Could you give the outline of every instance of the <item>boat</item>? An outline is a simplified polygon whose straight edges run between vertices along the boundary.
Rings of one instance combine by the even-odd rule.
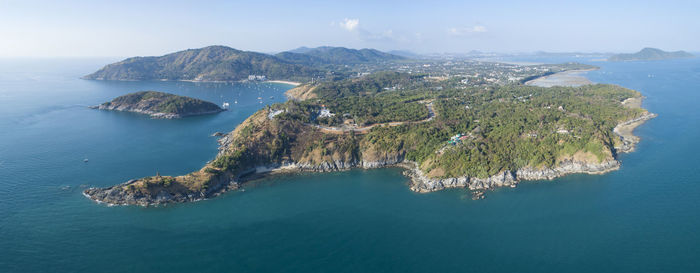
[[[225,109],[229,108],[229,103],[228,102],[224,102],[222,105],[224,109],[225,107]]]
[[[86,157],[83,161],[83,162],[87,163],[89,161]]]

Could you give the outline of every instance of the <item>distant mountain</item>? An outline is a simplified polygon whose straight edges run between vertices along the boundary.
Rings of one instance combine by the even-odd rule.
[[[303,47],[290,51],[282,52],[274,56],[289,62],[307,65],[332,64],[338,65],[351,64],[372,63],[389,61],[402,60],[407,58],[383,52],[373,49],[352,49],[341,47],[334,47],[325,46],[314,48],[307,48]]]
[[[404,50],[392,50],[387,52],[387,53],[394,55],[403,57],[411,59],[417,59],[422,57],[421,55],[410,51]]]
[[[235,81],[247,79],[249,75],[265,75],[268,79],[295,80],[309,78],[322,72],[316,69],[281,59],[277,57],[260,53],[238,50],[224,46],[211,46],[198,49],[190,49],[173,53],[158,57],[133,57],[106,66],[96,72],[84,77],[85,79],[108,80],[182,80],[205,81]]]
[[[308,52],[312,50],[313,50],[313,48],[305,47],[303,46],[292,50],[286,51],[288,52],[295,53],[299,53],[303,54]]]
[[[274,56],[287,62],[301,65],[310,66],[316,66],[324,64],[328,64],[327,60],[303,53],[295,53],[290,51],[286,51],[274,55]]]
[[[694,55],[684,51],[667,52],[659,49],[653,48],[645,48],[640,51],[636,53],[630,54],[617,54],[612,56],[608,58],[608,61],[624,61],[647,60],[657,60],[674,59],[693,58]]]

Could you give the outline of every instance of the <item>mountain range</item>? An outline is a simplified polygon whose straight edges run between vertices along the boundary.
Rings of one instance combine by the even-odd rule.
[[[301,48],[272,55],[248,51],[244,51],[224,46],[210,46],[202,48],[185,50],[161,56],[141,57],[133,57],[108,65],[93,73],[83,77],[84,79],[105,80],[180,80],[203,81],[237,81],[247,79],[249,75],[263,75],[272,80],[296,80],[303,81],[315,76],[326,74],[324,67],[336,65],[372,63],[403,60],[403,57],[371,49],[351,49],[340,47]]]

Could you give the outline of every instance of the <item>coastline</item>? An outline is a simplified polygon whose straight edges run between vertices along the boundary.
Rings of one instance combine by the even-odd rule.
[[[253,179],[240,181],[247,182],[272,175],[289,173],[308,172],[325,172],[349,170],[353,168],[370,169],[389,167],[400,167],[406,169],[405,175],[411,180],[409,187],[413,192],[426,193],[451,188],[467,188],[473,191],[480,191],[504,187],[515,187],[521,181],[544,180],[551,180],[571,174],[581,173],[595,175],[608,173],[619,169],[621,164],[617,159],[607,160],[597,163],[573,160],[562,161],[559,165],[552,167],[539,169],[530,167],[526,167],[513,171],[507,170],[492,176],[485,178],[472,177],[468,176],[445,178],[429,178],[419,169],[417,163],[399,158],[394,160],[369,162],[363,161],[346,164],[336,161],[334,165],[316,166],[299,165],[295,163],[289,163],[276,166],[258,166],[252,174]],[[658,115],[653,113],[647,113],[639,117],[619,123],[616,127],[627,126],[632,130]],[[641,140],[635,135],[635,139],[627,141],[625,146],[615,148],[617,153],[632,153],[636,144]],[[614,131],[621,138],[629,137]]]
[[[419,193],[427,193],[452,188],[466,188],[472,191],[477,199],[482,199],[484,190],[491,190],[501,187],[516,187],[520,181],[551,180],[571,174],[579,173],[593,175],[605,174],[612,171],[619,170],[621,163],[618,159],[607,160],[597,163],[572,160],[563,161],[557,166],[539,169],[530,167],[525,167],[514,171],[506,170],[486,178],[472,177],[468,176],[444,178],[429,178],[419,169],[418,163],[400,158],[394,160],[369,162],[364,161],[347,163],[335,161],[333,165],[329,164],[316,166],[301,165],[294,163],[288,163],[275,166],[257,166],[246,178],[236,183],[247,183],[266,177],[283,174],[306,172],[328,172],[349,170],[353,168],[370,169],[389,167],[400,167],[406,169],[404,175],[410,179],[409,189]],[[653,113],[647,113],[639,117],[619,123],[616,127],[627,126],[632,130],[658,115]],[[632,153],[636,144],[641,140],[635,135],[635,138],[625,142],[624,146],[615,148],[617,153]],[[620,138],[630,138],[614,131]]]
[[[620,122],[614,127],[613,132],[620,139],[620,145],[612,146],[612,156],[601,161],[579,160],[574,156],[560,161],[551,167],[537,168],[527,166],[516,170],[504,170],[494,175],[483,178],[467,176],[442,178],[431,178],[421,171],[417,163],[405,159],[405,154],[401,153],[385,156],[374,161],[366,161],[362,159],[326,161],[312,164],[308,163],[299,163],[288,161],[256,166],[234,175],[230,173],[225,173],[215,179],[216,183],[204,191],[194,191],[174,195],[162,190],[156,194],[150,195],[140,195],[125,191],[124,187],[137,180],[131,180],[127,182],[106,188],[91,188],[84,191],[84,195],[94,201],[111,205],[138,205],[145,206],[198,201],[214,197],[229,191],[240,189],[243,184],[255,181],[270,176],[306,172],[329,172],[350,170],[354,168],[369,169],[388,167],[400,167],[405,169],[404,174],[409,180],[408,185],[410,190],[419,193],[426,193],[451,188],[464,188],[471,191],[474,199],[483,199],[485,191],[492,190],[502,187],[516,187],[520,181],[541,180],[550,180],[568,175],[577,173],[592,174],[603,174],[619,169],[622,163],[616,158],[618,154],[632,152],[641,138],[633,135],[634,129],[657,115],[644,110],[640,116]],[[629,108],[641,108],[641,104],[644,97],[634,97],[619,103]],[[227,139],[236,131],[232,131],[219,140],[220,146],[225,148]],[[591,70],[574,71],[575,74]]]
[[[393,157],[389,157],[376,161],[366,161],[362,160],[349,162],[341,161],[324,162],[316,165],[287,162],[258,166],[248,169],[236,177],[224,175],[210,188],[203,192],[193,192],[186,195],[171,195],[163,190],[153,197],[124,192],[124,187],[138,180],[134,179],[106,188],[90,188],[84,191],[83,195],[98,203],[104,203],[109,206],[122,205],[157,206],[173,203],[194,202],[218,196],[229,191],[240,189],[243,184],[251,183],[263,178],[279,175],[307,172],[325,172],[346,171],[354,168],[367,169],[373,169],[389,167],[400,167],[405,169],[404,174],[409,180],[408,189],[418,193],[427,193],[452,188],[464,188],[470,190],[473,195],[472,199],[483,199],[485,191],[492,190],[502,187],[516,187],[520,181],[545,180],[551,180],[571,174],[580,173],[596,175],[618,170],[622,164],[615,158],[598,162],[581,161],[573,159],[565,160],[553,167],[541,168],[524,167],[517,170],[505,170],[497,174],[484,178],[473,177],[469,176],[442,178],[429,178],[418,167],[417,163],[405,159],[403,155],[399,154]],[[639,117],[619,123],[615,128],[627,126],[632,130],[658,115],[648,112]],[[639,139],[635,135],[636,139],[623,140],[624,146],[614,148],[617,154],[632,152]],[[615,135],[625,137],[614,130]]]

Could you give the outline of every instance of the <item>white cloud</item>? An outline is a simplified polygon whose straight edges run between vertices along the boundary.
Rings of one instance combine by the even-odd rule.
[[[344,21],[339,23],[340,26],[345,29],[349,31],[352,31],[358,28],[359,24],[359,19],[351,19],[345,18]]]
[[[449,34],[456,36],[462,36],[475,33],[483,33],[487,32],[487,30],[485,26],[479,25],[474,25],[476,26],[468,27],[464,27],[460,28],[454,27],[448,29]]]
[[[403,41],[408,40],[402,35],[397,35],[392,29],[388,29],[384,31],[380,32],[371,31],[364,28],[360,26],[359,19],[354,19],[346,18],[340,22],[332,22],[331,25],[332,27],[338,26],[347,31],[351,33],[361,41],[365,42],[380,43],[387,43]]]

